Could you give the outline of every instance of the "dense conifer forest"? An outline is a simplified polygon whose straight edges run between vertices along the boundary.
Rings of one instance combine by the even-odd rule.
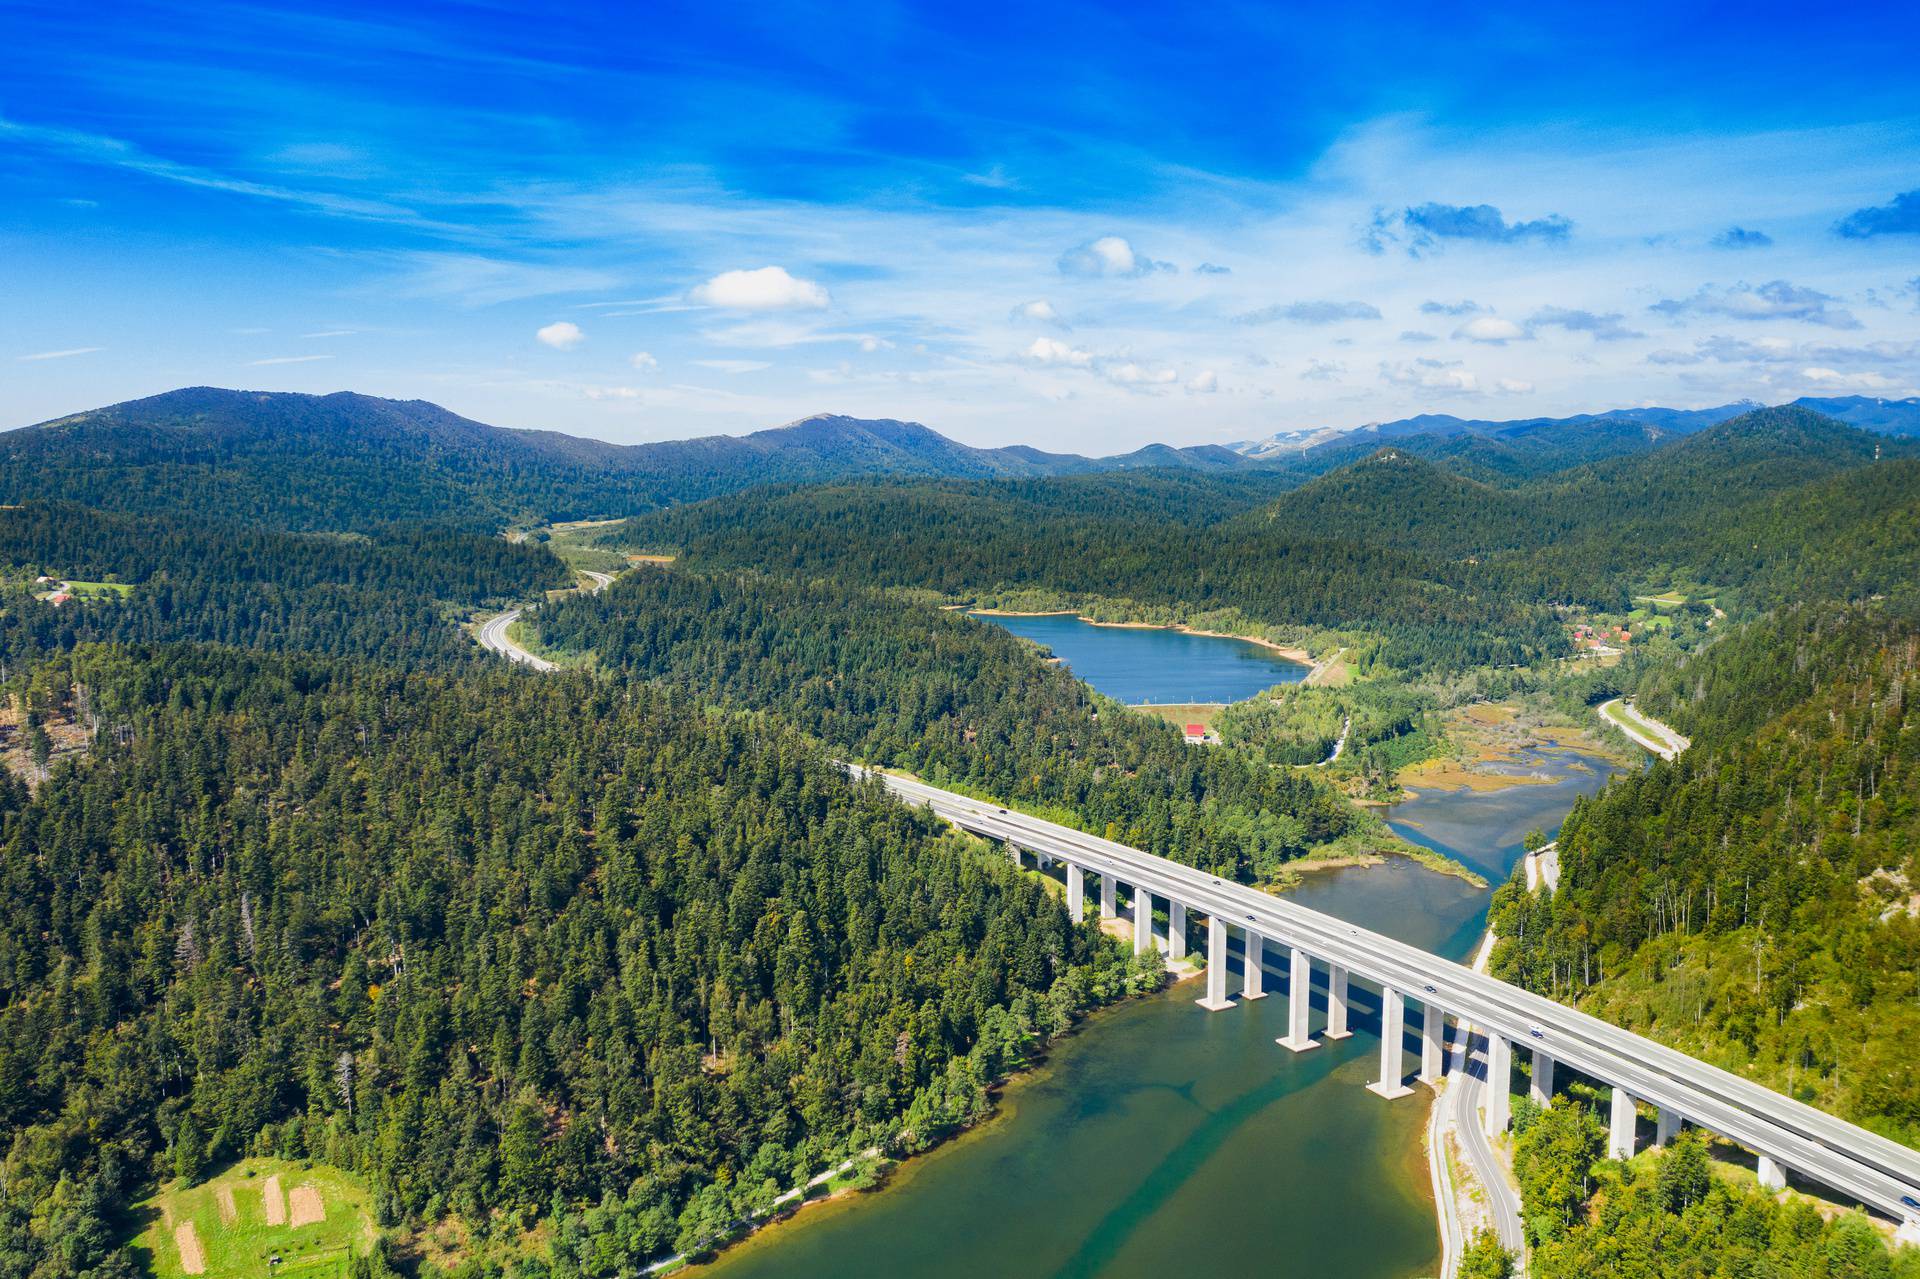
[[[1021,640],[963,617],[867,589],[743,574],[703,575],[679,570],[641,570],[604,592],[543,605],[533,620],[544,642],[560,651],[591,652],[601,666],[746,708],[775,711],[814,736],[867,762],[908,769],[925,778],[1058,815],[1070,823],[1221,874],[1263,880],[1315,845],[1378,828],[1318,780],[1229,753],[1191,750],[1171,724],[1130,713],[1094,694],[1063,670],[1041,663]]]
[[[1549,896],[1509,884],[1495,897],[1496,973],[1659,1038],[1912,1145],[1920,1141],[1920,928],[1920,723],[1915,714],[1920,636],[1911,602],[1858,605],[1811,604],[1773,615],[1642,681],[1643,703],[1693,736],[1691,749],[1576,806],[1561,831],[1561,888]]]
[[[239,1153],[267,1151],[321,1158],[369,1177],[384,1221],[515,1218],[606,1203],[624,1249],[564,1259],[573,1273],[615,1274],[669,1246],[695,1247],[832,1156],[872,1144],[911,1150],[981,1113],[987,1086],[1045,1038],[1154,973],[1067,920],[1042,886],[843,774],[818,748],[775,721],[708,710],[673,693],[583,677],[541,679],[494,667],[451,678],[217,648],[84,647],[58,660],[58,687],[98,725],[90,758],[60,767],[33,795],[10,781],[2,793],[6,927],[0,930],[0,1121],[11,1135],[0,1186],[0,1253],[9,1274],[130,1274],[131,1261],[113,1248],[120,1210],[152,1175],[195,1175]]]
[[[1920,631],[1920,464],[1900,446],[1799,410],[1768,410],[1677,438],[1627,423],[1556,452],[1508,441],[1396,442],[1388,451],[1257,468],[1187,456],[1178,470],[1049,476],[1073,459],[945,452],[918,434],[837,424],[758,445],[746,473],[701,441],[575,491],[604,447],[482,427],[426,406],[288,396],[257,422],[231,393],[181,393],[161,419],[106,416],[47,428],[0,459],[15,505],[0,509],[0,676],[34,764],[0,776],[0,1270],[27,1279],[138,1274],[126,1208],[157,1183],[255,1152],[318,1158],[366,1178],[381,1222],[409,1233],[454,1220],[501,1248],[470,1271],[612,1279],[667,1251],[701,1247],[823,1165],[871,1146],[907,1154],[980,1117],[992,1085],[1091,1010],[1160,979],[1159,968],[1066,921],[1044,884],[845,775],[844,758],[894,766],[1255,883],[1313,849],[1381,839],[1382,827],[1313,769],[1348,725],[1350,758],[1382,773],[1437,741],[1439,708],[1525,694],[1590,719],[1590,704],[1625,691],[1695,740],[1680,758],[1618,781],[1567,819],[1558,894],[1498,893],[1499,972],[1920,1145],[1920,875],[1912,698]],[[1624,1167],[1602,1160],[1591,1117],[1575,1104],[1520,1116],[1519,1161],[1539,1275],[1696,1273],[1908,1275],[1852,1218],[1830,1223],[1702,1174],[1690,1143]],[[1190,749],[1171,725],[1121,710],[1016,639],[939,606],[1000,597],[1084,603],[1157,620],[1227,619],[1336,647],[1355,683],[1240,704],[1221,716],[1225,749]],[[680,557],[530,613],[536,642],[573,669],[539,677],[483,655],[457,623],[571,583],[548,548],[498,537],[500,526],[727,492],[757,478],[790,483],[638,516],[605,541]],[[1569,616],[1678,580],[1713,583],[1616,666],[1568,668]],[[104,585],[57,607],[36,575]],[[1498,1249],[1475,1248],[1472,1273],[1500,1273]],[[917,478],[848,478],[903,465]]]
[[[206,641],[268,649],[380,657],[411,667],[443,668],[473,661],[477,650],[451,621],[485,605],[513,602],[571,582],[571,575],[548,550],[442,526],[398,524],[371,534],[293,534],[166,515],[126,515],[62,503],[31,503],[0,510],[0,571],[8,576],[0,619],[0,659],[16,665],[90,641]],[[130,586],[109,598],[56,608],[34,600],[30,574]]]

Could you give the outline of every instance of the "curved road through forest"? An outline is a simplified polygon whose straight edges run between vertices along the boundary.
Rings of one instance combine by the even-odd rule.
[[[1671,760],[1690,746],[1690,740],[1663,723],[1639,711],[1630,699],[1614,698],[1600,704],[1596,709],[1601,718],[1619,728],[1633,741],[1665,760]]]
[[[521,647],[509,638],[508,629],[524,614],[525,605],[498,614],[482,622],[476,629],[476,638],[483,647],[500,654],[511,661],[539,671],[551,671],[556,669],[555,664]],[[614,579],[614,575],[590,570],[579,571],[593,582],[588,593],[596,593],[606,588]]]

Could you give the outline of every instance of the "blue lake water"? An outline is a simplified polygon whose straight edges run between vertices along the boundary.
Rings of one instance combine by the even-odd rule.
[[[1260,645],[1241,640],[1190,634],[1169,629],[1098,626],[1068,615],[1012,616],[970,615],[1047,646],[1076,676],[1103,694],[1125,703],[1223,703],[1243,700],[1273,686],[1302,681],[1311,670]]]

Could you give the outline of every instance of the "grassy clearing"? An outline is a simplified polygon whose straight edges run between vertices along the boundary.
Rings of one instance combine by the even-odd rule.
[[[156,1279],[254,1279],[268,1275],[301,1279],[345,1279],[349,1257],[370,1247],[375,1237],[369,1192],[355,1177],[330,1167],[269,1158],[244,1159],[206,1183],[191,1187],[174,1183],[135,1208],[145,1227],[133,1243],[136,1253]]]
[[[1206,704],[1143,704],[1129,708],[1163,720],[1181,728],[1191,724],[1198,724],[1210,733],[1214,732],[1215,719],[1225,708],[1224,704],[1210,703]]]
[[[72,580],[66,584],[75,596],[103,598],[128,596],[134,590],[133,585],[126,583]]]
[[[1303,683],[1316,687],[1346,687],[1353,682],[1353,674],[1345,660],[1346,649],[1343,647],[1321,662]]]

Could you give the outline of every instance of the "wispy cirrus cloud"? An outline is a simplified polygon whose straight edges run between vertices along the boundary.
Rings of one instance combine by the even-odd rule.
[[[1243,313],[1234,317],[1236,324],[1259,325],[1282,320],[1305,325],[1321,326],[1351,321],[1376,320],[1383,318],[1380,310],[1372,304],[1361,301],[1343,301],[1317,300],[1278,304]]]
[[[1648,354],[1646,362],[1658,365],[1693,365],[1712,362],[1723,364],[1920,365],[1920,341],[1882,341],[1851,345],[1796,341],[1775,337],[1749,339],[1726,335],[1714,335],[1697,341],[1691,350],[1663,349]]]
[[[1715,235],[1710,242],[1713,247],[1723,249],[1750,249],[1770,247],[1774,242],[1773,237],[1762,231],[1736,225],[1729,227]]]
[[[106,349],[98,346],[89,346],[31,353],[17,356],[16,360],[23,362],[37,362],[66,359],[95,353]]]
[[[1538,309],[1527,320],[1528,331],[1546,327],[1557,327],[1569,332],[1590,334],[1595,341],[1607,342],[1645,337],[1644,333],[1633,329],[1625,323],[1624,315],[1617,312],[1597,313],[1581,309],[1551,306]]]

